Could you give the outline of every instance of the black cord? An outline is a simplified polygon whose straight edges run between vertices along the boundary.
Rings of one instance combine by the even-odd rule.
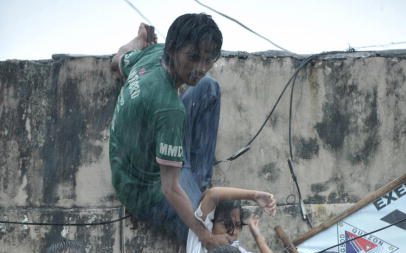
[[[391,42],[386,44],[374,45],[370,45],[364,46],[352,47],[356,50],[365,48],[380,47],[385,47],[401,44],[406,44],[406,41],[401,41],[397,42]]]
[[[294,79],[296,79],[296,76],[300,70],[306,66],[311,60],[315,59],[318,55],[313,55],[304,59],[285,85],[281,93],[280,94],[271,110],[267,116],[265,120],[259,129],[256,133],[246,145],[247,146],[248,146],[253,143],[253,142],[264,128],[268,120],[269,120],[280,101],[284,94],[286,90]]]
[[[239,21],[221,12],[220,12],[209,6],[204,4],[197,0],[194,1],[198,3],[198,4],[220,15],[236,23],[245,29],[261,38],[265,40],[274,46],[288,53],[295,55],[298,55],[278,45],[269,39],[260,34],[256,32]]]
[[[288,163],[291,175],[296,187],[298,193],[299,201],[299,206],[302,216],[303,220],[307,222],[308,226],[312,228],[313,226],[309,216],[307,214],[302,197],[300,188],[294,171],[293,160],[292,134],[292,126],[293,98],[295,83],[299,70],[306,66],[311,60],[327,55],[339,53],[349,53],[351,52],[334,51],[332,52],[325,52],[318,54],[312,55],[305,59],[298,68],[296,72],[292,76],[287,85],[292,80],[290,99],[289,106],[288,138],[289,146],[289,151],[290,159],[288,159]]]
[[[304,59],[285,85],[282,91],[276,101],[271,110],[258,130],[253,137],[249,140],[247,144],[241,148],[241,149],[231,156],[223,160],[217,161],[213,164],[215,165],[225,161],[232,160],[236,159],[237,158],[244,153],[250,149],[250,146],[262,131],[266,125],[266,124],[272,115],[284,94],[286,90],[289,86],[293,80],[296,80],[296,77],[299,71],[306,66],[309,62],[317,57],[322,54],[315,54],[317,55],[312,55]]]
[[[324,249],[320,251],[314,253],[323,253],[330,249],[337,247],[343,244],[345,244],[349,242],[353,241],[371,234],[384,230],[390,227],[406,221],[406,218],[404,218],[392,224],[380,228],[370,232],[353,238],[342,242],[332,246]]]
[[[133,9],[150,25],[152,25],[152,23],[138,8],[128,0],[123,0]]]
[[[128,0],[124,0],[127,4],[141,16],[148,24],[148,25],[152,25],[152,23],[138,8]],[[165,36],[157,29],[155,27],[155,31],[165,40]]]
[[[4,221],[0,220],[0,225],[1,223],[6,224],[25,225],[48,226],[91,226],[104,225],[113,223],[121,221],[126,219],[130,217],[132,215],[125,215],[127,216],[120,217],[116,219],[107,221],[96,222],[90,223],[54,223],[34,222],[28,222],[8,221]]]
[[[313,226],[308,215],[307,214],[302,197],[300,188],[298,183],[293,164],[293,157],[292,136],[292,123],[293,99],[295,83],[297,77],[298,71],[294,76],[291,86],[291,90],[289,106],[288,135],[289,150],[290,158],[288,161],[288,165],[290,169],[291,176],[294,181],[298,194],[299,199],[299,203],[298,203],[302,217],[303,220],[306,221],[310,228],[314,227]]]
[[[291,133],[292,133],[291,128],[292,130],[292,118],[293,102],[293,98],[295,82],[297,77],[297,75],[295,75],[291,86],[290,102],[289,109],[289,119],[288,123],[289,127],[288,135],[289,149],[290,158],[293,162],[293,153]]]

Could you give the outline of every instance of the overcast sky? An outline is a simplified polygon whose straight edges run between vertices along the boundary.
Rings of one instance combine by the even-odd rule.
[[[281,46],[293,52],[309,54],[335,50],[346,50],[350,46],[354,48],[371,45],[388,45],[384,47],[361,48],[363,50],[374,50],[406,48],[406,39],[406,1],[401,0],[243,0],[202,0],[200,1],[236,19]],[[60,53],[100,55],[113,54],[120,46],[133,38],[136,34],[139,22],[147,22],[123,0],[0,0],[0,60],[11,59],[50,59],[52,54]],[[216,14],[200,5],[193,0],[130,0],[152,23],[161,34],[165,34],[169,26],[176,17],[184,13],[193,12],[204,12],[212,15],[222,31],[224,39],[223,50],[256,52],[255,51],[278,50],[269,43],[245,30],[235,23]],[[163,42],[163,37],[159,36],[159,42]]]

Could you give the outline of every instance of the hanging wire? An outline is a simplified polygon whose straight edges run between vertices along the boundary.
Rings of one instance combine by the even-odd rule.
[[[399,42],[391,42],[386,44],[376,45],[361,46],[357,47],[350,47],[356,50],[366,48],[382,47],[386,47],[396,45],[406,44],[406,41],[401,41]]]
[[[149,25],[153,25],[153,24],[139,9],[133,4],[128,0],[124,0],[127,4],[141,16],[148,24]],[[155,32],[156,30],[157,34],[163,38],[164,41],[165,39],[165,35],[163,35],[155,26]]]
[[[279,103],[285,92],[293,80],[296,79],[296,76],[301,69],[305,67],[308,63],[317,57],[323,54],[318,54],[320,55],[312,55],[302,60],[299,66],[295,71],[288,81],[285,85],[273,106],[271,110],[268,114],[260,127],[254,135],[247,143],[246,145],[241,148],[228,158],[218,161],[215,162],[215,165],[222,162],[234,160],[249,150],[251,145],[258,136],[262,131],[271,117],[274,111]]]
[[[114,223],[119,222],[128,218],[132,216],[130,215],[125,215],[127,216],[120,217],[116,219],[112,220],[98,222],[86,223],[56,223],[36,222],[28,222],[8,221],[0,220],[0,225],[1,223],[6,224],[25,225],[45,226],[94,226],[110,224]]]
[[[290,51],[280,46],[269,39],[253,30],[245,25],[239,21],[221,12],[220,12],[213,8],[209,6],[204,4],[197,0],[194,0],[195,2],[204,7],[226,18],[236,23],[245,29],[259,37],[265,40],[274,46],[281,50],[290,54],[297,55],[297,54]]]
[[[293,81],[292,79],[289,107],[288,136],[289,148],[290,159],[288,159],[288,164],[290,173],[296,187],[298,195],[299,201],[299,203],[298,203],[302,217],[303,220],[306,221],[310,228],[314,227],[313,226],[309,216],[308,217],[307,213],[303,200],[301,192],[297,178],[295,172],[293,163],[294,159],[293,157],[292,136],[292,125],[293,99],[295,83],[297,78],[298,72],[294,75]]]
[[[268,121],[276,108],[289,85],[292,85],[291,90],[290,102],[289,115],[289,152],[290,158],[288,161],[291,176],[294,182],[298,193],[299,199],[299,205],[303,220],[305,220],[310,227],[313,227],[310,219],[306,212],[299,185],[294,171],[293,160],[292,135],[292,111],[293,95],[294,87],[298,72],[303,68],[311,61],[316,58],[320,56],[325,55],[336,53],[346,53],[344,52],[326,52],[318,54],[312,55],[304,59],[286,84],[280,95],[274,105],[272,109],[259,129],[256,133],[246,145],[241,148],[228,158],[215,162],[214,165],[227,161],[231,161],[238,158],[240,156],[250,150],[252,143],[262,131]],[[294,53],[289,51],[273,42],[267,38],[259,34],[242,23],[235,19],[225,14],[220,12],[209,6],[204,4],[197,0],[194,1],[204,7],[238,24],[242,27],[270,43],[283,51],[296,55],[298,55]]]
[[[283,95],[290,84],[292,83],[289,118],[289,151],[290,157],[293,161],[293,156],[291,136],[291,119],[292,109],[293,91],[298,72],[311,61],[320,56],[335,53],[345,53],[343,52],[327,52],[324,53],[312,55],[303,60],[299,66],[286,84],[270,112],[257,132],[245,146],[227,159],[216,162],[216,164],[226,161],[230,162],[228,169],[231,167],[231,161],[237,158],[249,150],[252,143],[257,137],[263,129],[267,122],[270,118]],[[132,216],[130,214],[113,220],[88,223],[56,223],[34,222],[24,222],[0,220],[0,224],[30,225],[43,226],[94,226],[110,224],[124,220]],[[198,4],[236,23],[245,29],[268,42],[282,51],[295,55],[298,55],[280,46],[269,39],[253,30],[237,20],[225,14],[220,12],[209,6],[204,4],[197,0],[195,0]],[[378,232],[400,223],[406,221],[406,218],[397,222],[373,231],[335,245],[318,252],[316,253],[322,253],[330,249],[365,236]],[[406,44],[406,41],[401,41],[399,42],[392,42],[387,44],[352,47],[352,48],[356,49],[376,47],[385,47],[393,45]],[[139,9],[128,0],[123,0],[134,10],[150,25],[152,25],[152,23]],[[301,199],[301,195],[297,180],[294,180],[299,193],[299,202]],[[165,39],[165,36],[156,29],[155,29],[160,36]],[[281,204],[278,206],[290,205],[290,203]],[[296,178],[294,174],[292,174],[292,178]],[[285,250],[289,248],[284,248]]]

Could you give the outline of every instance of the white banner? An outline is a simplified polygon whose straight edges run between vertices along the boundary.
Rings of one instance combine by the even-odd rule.
[[[400,184],[391,191],[383,195],[371,203],[324,231],[317,234],[297,246],[299,253],[315,253],[340,243],[395,223],[406,218],[406,184]],[[327,253],[406,253],[406,220],[381,231],[360,238],[325,251]]]

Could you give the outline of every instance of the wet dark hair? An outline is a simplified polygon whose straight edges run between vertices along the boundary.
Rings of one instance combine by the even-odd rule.
[[[213,249],[207,252],[210,253],[241,253],[241,251],[236,247],[229,245],[223,245],[225,246],[220,246]]]
[[[235,209],[239,209],[240,211],[240,216],[242,213],[241,201],[239,200],[224,200],[220,202],[216,207],[214,215],[214,220],[212,221],[230,221],[231,219],[231,211]]]
[[[202,13],[198,14],[185,14],[179,17],[173,22],[168,31],[166,38],[163,59],[166,64],[172,65],[171,53],[174,53],[179,50],[188,45],[194,46],[196,50],[200,51],[199,49],[204,45],[210,45],[213,49],[213,60],[217,60],[221,54],[221,48],[223,40],[222,34],[217,25],[211,17],[212,16]]]

